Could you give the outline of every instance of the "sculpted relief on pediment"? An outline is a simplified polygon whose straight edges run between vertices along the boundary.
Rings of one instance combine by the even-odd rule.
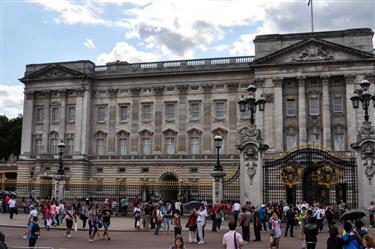
[[[301,62],[312,61],[331,60],[334,58],[334,54],[328,50],[328,49],[321,46],[317,46],[311,45],[307,47],[302,49],[294,56],[293,60],[296,61]]]

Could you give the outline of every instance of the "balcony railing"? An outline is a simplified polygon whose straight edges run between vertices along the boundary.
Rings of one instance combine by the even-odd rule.
[[[228,57],[218,58],[198,59],[188,60],[166,61],[155,62],[135,63],[128,63],[119,61],[117,62],[110,63],[106,65],[101,65],[95,66],[95,72],[101,72],[123,70],[140,70],[161,69],[184,68],[188,68],[205,66],[214,65],[219,65],[242,64],[247,64],[253,62],[255,56],[242,56],[240,57]]]

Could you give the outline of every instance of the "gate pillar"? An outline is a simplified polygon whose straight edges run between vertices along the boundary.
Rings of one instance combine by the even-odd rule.
[[[269,147],[263,143],[264,140],[262,131],[253,126],[249,127],[244,127],[239,131],[240,135],[240,143],[237,147],[240,151],[240,197],[241,205],[245,205],[246,201],[251,201],[252,205],[257,206],[261,205],[263,201],[263,169],[262,171],[263,163],[263,154]]]
[[[375,132],[374,128],[369,121],[364,121],[360,130],[358,131],[356,143],[351,144],[352,149],[355,151],[355,157],[357,166],[358,184],[358,208],[367,208],[370,202],[375,200],[375,181],[374,177],[375,171]]]

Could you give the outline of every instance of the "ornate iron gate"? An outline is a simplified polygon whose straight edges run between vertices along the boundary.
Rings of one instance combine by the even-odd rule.
[[[351,208],[356,208],[358,203],[358,193],[357,172],[354,156],[347,154],[328,151],[320,148],[308,147],[306,148],[298,149],[289,153],[270,154],[266,154],[263,170],[263,191],[264,201],[278,202],[281,200],[291,203],[306,201],[310,203],[318,201],[324,205],[333,204],[338,204],[342,199]]]

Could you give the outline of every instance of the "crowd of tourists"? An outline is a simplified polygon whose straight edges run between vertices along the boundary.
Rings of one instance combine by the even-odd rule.
[[[27,226],[23,237],[29,239],[29,247],[33,247],[40,235],[40,230],[38,220],[40,216],[43,220],[45,231],[65,224],[66,228],[65,235],[68,239],[72,236],[70,231],[78,229],[77,220],[82,220],[82,228],[88,230],[88,241],[110,240],[110,229],[111,219],[114,215],[134,217],[134,229],[148,231],[152,230],[155,235],[162,233],[174,233],[175,240],[170,249],[184,248],[184,241],[182,235],[183,225],[188,230],[187,241],[190,243],[205,244],[205,232],[207,220],[211,218],[212,222],[211,232],[216,232],[222,229],[222,224],[226,217],[230,231],[223,236],[223,245],[227,248],[239,248],[245,244],[250,243],[252,237],[252,244],[262,240],[262,236],[266,233],[269,240],[269,248],[279,248],[281,235],[294,237],[297,230],[300,239],[302,248],[315,249],[320,233],[324,231],[330,232],[327,244],[327,249],[360,249],[375,248],[374,240],[368,233],[360,219],[343,222],[343,230],[340,234],[337,224],[338,218],[350,210],[343,201],[335,209],[331,206],[323,206],[318,202],[311,204],[304,202],[293,205],[281,201],[277,203],[266,203],[256,207],[249,202],[242,206],[238,201],[208,205],[207,201],[203,200],[193,207],[186,207],[183,198],[173,202],[142,202],[140,198],[136,197],[130,200],[121,197],[119,202],[107,197],[104,202],[99,204],[90,199],[70,202],[58,201],[54,199],[42,200],[31,197],[23,201],[24,212],[28,213]],[[1,200],[1,212],[9,212],[11,220],[17,209],[16,199],[9,196]],[[371,202],[368,208],[370,221],[370,226],[375,227],[375,203]],[[187,224],[182,224],[182,215],[187,217]],[[286,223],[284,231],[280,228],[282,223]],[[241,232],[235,232],[238,227]],[[133,209],[129,210],[129,203]]]

